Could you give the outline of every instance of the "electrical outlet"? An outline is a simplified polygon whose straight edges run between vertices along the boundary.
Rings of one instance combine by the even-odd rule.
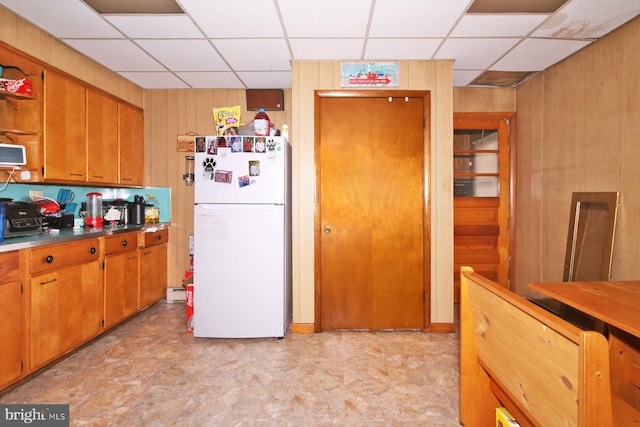
[[[32,200],[40,199],[43,198],[43,191],[41,190],[29,190],[29,198]]]

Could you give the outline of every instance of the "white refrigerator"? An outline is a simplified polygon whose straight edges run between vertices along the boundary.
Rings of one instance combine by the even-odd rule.
[[[291,277],[290,148],[287,140],[283,137],[208,136],[196,137],[194,177],[194,262],[193,331],[194,337],[235,338],[284,337],[291,318]]]

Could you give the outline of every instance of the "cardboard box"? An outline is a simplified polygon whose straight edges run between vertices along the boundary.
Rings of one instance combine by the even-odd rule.
[[[518,427],[521,425],[516,422],[515,418],[511,415],[507,409],[503,407],[499,407],[501,408],[496,408],[496,427]]]
[[[25,78],[19,79],[18,80],[2,79],[0,77],[0,90],[3,91],[21,94],[32,96],[32,84],[30,80]]]

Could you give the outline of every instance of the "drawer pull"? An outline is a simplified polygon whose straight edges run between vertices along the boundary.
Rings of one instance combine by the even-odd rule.
[[[123,240],[125,241],[121,241],[123,242],[121,243],[123,247],[126,247],[128,243],[127,240]]]
[[[48,264],[52,264],[54,259],[53,255],[49,255],[45,258],[45,262]]]
[[[92,254],[95,254],[96,253],[96,249],[95,247],[91,247],[89,252]]]
[[[57,280],[57,278],[53,278],[53,279],[46,281],[41,281],[40,284],[43,285],[44,285],[56,282]]]
[[[157,235],[156,238],[158,241],[162,240],[162,235]]]

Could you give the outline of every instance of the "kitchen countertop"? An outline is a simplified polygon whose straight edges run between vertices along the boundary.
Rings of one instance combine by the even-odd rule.
[[[62,229],[59,230],[55,229],[44,231],[40,233],[28,236],[14,237],[5,238],[3,243],[0,243],[0,252],[5,252],[54,244],[61,243],[89,238],[107,236],[126,232],[137,231],[153,231],[164,228],[169,225],[164,223],[158,224],[126,225],[106,226],[100,229],[86,229],[82,227]]]

